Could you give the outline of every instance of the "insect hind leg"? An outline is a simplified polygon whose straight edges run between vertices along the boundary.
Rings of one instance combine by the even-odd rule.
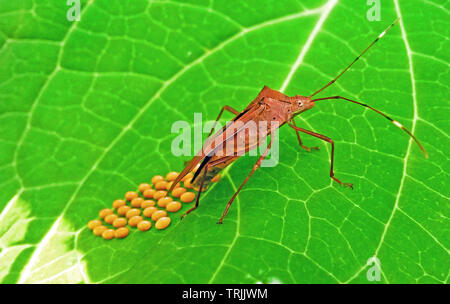
[[[201,179],[203,180],[201,181],[198,193],[194,207],[193,207],[188,210],[181,216],[180,220],[181,220],[187,215],[193,211],[198,207],[201,194],[203,189],[202,190],[204,183],[205,179]],[[208,164],[204,167],[205,173],[205,175],[209,167],[209,164]]]
[[[203,169],[199,169],[198,173],[201,170],[204,170],[204,176],[201,178],[198,190],[198,193],[194,207],[193,207],[185,212],[181,217],[182,220],[187,214],[188,214],[195,210],[199,205],[199,202],[201,194],[208,186],[210,183],[210,178],[218,173],[223,168],[221,168],[217,171],[213,170],[218,166],[223,165],[227,166],[226,165],[233,161],[236,157],[225,157],[223,158],[208,162],[204,167]],[[213,172],[211,176],[207,176],[209,172]],[[205,180],[209,180],[208,181],[205,187]]]
[[[262,161],[267,155],[270,149],[272,144],[272,140],[271,140],[264,153],[260,156],[258,160],[253,167],[251,171],[247,177],[232,197],[227,204],[225,209],[221,217],[217,223],[218,224],[223,224],[223,221],[227,214],[231,205],[243,187],[247,182],[253,174],[260,166]]]

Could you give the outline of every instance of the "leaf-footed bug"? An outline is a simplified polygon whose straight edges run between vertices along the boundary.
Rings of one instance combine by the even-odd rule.
[[[304,146],[300,137],[300,132],[319,138],[331,144],[331,156],[330,177],[339,184],[352,188],[353,184],[341,182],[335,175],[333,170],[334,162],[334,141],[330,138],[321,134],[295,126],[294,117],[314,107],[315,102],[326,100],[344,100],[365,107],[379,114],[407,133],[417,144],[427,159],[428,154],[422,145],[414,135],[399,122],[391,118],[382,112],[364,103],[340,96],[335,96],[313,99],[312,97],[323,91],[334,83],[380,39],[397,23],[398,18],[384,31],[357,57],[341,72],[332,80],[319,90],[308,96],[298,95],[291,97],[265,86],[254,100],[241,112],[227,105],[222,108],[215,122],[217,123],[225,110],[235,115],[232,121],[212,136],[211,135],[215,128],[214,124],[201,150],[192,160],[188,162],[184,169],[173,183],[169,191],[171,192],[177,183],[191,171],[198,167],[191,182],[199,191],[195,206],[183,214],[182,218],[197,208],[201,192],[211,183],[211,179],[221,170],[249,151],[259,146],[273,130],[273,126],[278,127],[287,124],[296,131],[299,144],[303,149],[310,151],[318,147],[311,148]],[[271,139],[264,153],[259,158],[246,178],[229,201],[218,223],[222,223],[232,203],[240,191],[252,175],[260,167],[262,160],[267,156],[272,143]],[[246,124],[267,122],[265,129],[258,129],[257,134],[248,134]],[[244,138],[244,144],[238,147],[234,144],[238,138]],[[231,154],[226,148],[230,142],[234,148]]]

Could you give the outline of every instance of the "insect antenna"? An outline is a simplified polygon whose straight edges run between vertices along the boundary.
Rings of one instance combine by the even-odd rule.
[[[349,70],[352,65],[357,61],[380,39],[400,20],[396,19],[393,23],[376,38],[360,55],[356,57],[350,65],[348,65],[345,69],[326,85],[308,97],[310,98],[315,95],[322,91],[331,85],[335,82],[348,70]]]
[[[401,129],[409,135],[417,144],[426,158],[428,159],[428,154],[422,145],[416,137],[405,127],[399,122],[391,118],[382,112],[366,104],[340,96],[331,96],[333,97],[328,97],[320,98],[312,100],[313,102],[322,100],[339,99],[344,100],[363,106],[372,110],[384,117],[394,124],[396,126]]]

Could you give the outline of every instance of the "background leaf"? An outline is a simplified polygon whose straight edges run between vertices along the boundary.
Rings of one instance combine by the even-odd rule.
[[[0,1],[0,281],[5,282],[253,283],[260,282],[304,283],[366,283],[367,260],[375,256],[380,259],[383,283],[447,283],[449,274],[449,134],[449,2],[442,0],[412,1],[408,0],[382,1],[380,22],[368,22],[366,1],[291,1],[207,1],[130,1],[108,0],[82,1],[81,22],[66,21],[67,1]],[[328,177],[330,145],[304,135],[306,145],[320,145],[320,152],[308,153],[299,148],[294,132],[284,126],[280,131],[280,165],[261,169],[253,176],[232,207],[224,225],[215,225],[227,202],[257,159],[245,156],[230,167],[222,181],[206,192],[197,211],[180,223],[177,216],[167,231],[134,232],[125,240],[108,242],[93,236],[85,224],[97,216],[98,210],[154,175],[182,169],[184,159],[171,155],[171,124],[178,119],[193,122],[193,112],[202,112],[205,120],[214,119],[224,104],[243,110],[264,85],[292,94],[309,95],[329,81],[397,17],[403,20],[323,96],[342,95],[365,102],[384,111],[413,130],[431,156],[425,161],[417,147],[398,129],[366,109],[338,101],[322,102],[298,119],[298,125],[329,136],[336,141],[336,173],[342,180],[355,183],[355,191],[340,188]]]

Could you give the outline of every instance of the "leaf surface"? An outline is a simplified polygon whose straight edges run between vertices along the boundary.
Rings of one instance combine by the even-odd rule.
[[[445,1],[382,1],[380,22],[368,22],[366,1],[243,1],[114,1],[108,0],[82,1],[81,22],[67,22],[65,1],[17,1],[0,3],[0,175],[0,282],[220,283],[367,283],[368,259],[376,256],[381,263],[381,283],[447,283],[449,272],[449,121],[449,6]],[[294,131],[284,126],[280,131],[280,162],[276,167],[258,169],[238,197],[223,225],[215,225],[227,202],[250,171],[257,158],[246,155],[231,166],[222,180],[203,196],[198,209],[181,222],[176,215],[167,231],[132,232],[127,239],[108,242],[92,235],[85,225],[99,210],[154,175],[182,169],[184,159],[171,154],[172,123],[181,119],[193,124],[194,112],[201,112],[205,121],[215,119],[223,104],[242,110],[265,85],[291,95],[309,95],[333,78],[397,17],[402,20],[335,84],[319,96],[341,95],[365,102],[387,113],[410,129],[420,139],[431,156],[427,161],[406,135],[374,113],[353,104],[337,101],[323,101],[297,119],[297,125],[331,137],[336,143],[335,168],[337,178],[354,184],[356,190],[343,189],[329,179],[330,145],[315,138],[302,137],[307,146],[320,146],[321,151],[308,153],[299,147]]]

